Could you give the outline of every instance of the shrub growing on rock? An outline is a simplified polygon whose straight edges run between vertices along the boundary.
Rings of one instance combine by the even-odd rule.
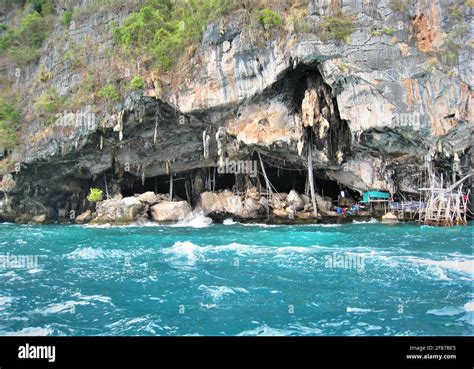
[[[131,81],[130,86],[132,89],[137,90],[143,88],[145,85],[145,81],[143,77],[139,76],[134,76]]]
[[[12,148],[16,144],[18,139],[16,130],[18,125],[20,121],[20,113],[10,104],[2,99],[0,99],[0,147],[5,148]]]
[[[233,2],[229,0],[197,0],[182,2],[147,0],[142,8],[138,11],[134,12],[124,21],[122,26],[115,29],[114,34],[115,41],[123,46],[125,50],[134,54],[147,57],[156,61],[157,66],[164,70],[169,70],[180,54],[190,43],[199,39],[208,22],[224,12]]]
[[[111,84],[107,84],[102,87],[102,89],[98,92],[98,96],[102,97],[109,100],[118,100],[120,97],[119,93],[115,87]]]
[[[266,29],[268,29],[281,26],[283,24],[283,20],[280,15],[271,9],[267,8],[266,8],[259,11],[259,21],[262,26]]]
[[[350,35],[355,31],[355,29],[353,17],[344,15],[341,15],[337,17],[324,17],[324,20],[321,25],[331,38],[342,41],[348,44]]]
[[[103,192],[101,189],[97,188],[91,188],[89,193],[87,197],[87,200],[92,203],[94,203],[99,202],[103,200]]]
[[[7,30],[6,34],[0,37],[0,53],[7,52],[17,63],[21,64],[28,63],[35,60],[39,57],[39,52],[45,39],[48,35],[49,25],[38,12],[34,11],[24,17],[21,21],[19,27],[10,29]]]

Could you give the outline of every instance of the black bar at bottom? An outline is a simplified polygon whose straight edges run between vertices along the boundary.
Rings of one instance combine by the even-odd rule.
[[[464,368],[474,368],[473,337],[0,337],[0,369],[21,368],[166,368],[310,368]],[[31,358],[31,356],[41,356],[44,358]],[[54,362],[52,355],[54,345]]]

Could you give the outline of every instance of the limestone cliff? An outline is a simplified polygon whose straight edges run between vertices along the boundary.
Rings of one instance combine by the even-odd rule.
[[[309,144],[317,183],[337,182],[341,187],[359,191],[378,187],[407,196],[414,194],[426,179],[423,175],[425,160],[432,160],[448,180],[472,170],[472,40],[468,31],[452,33],[459,23],[472,24],[472,9],[469,1],[449,0],[390,1],[352,0],[314,0],[295,2],[275,1],[273,8],[285,17],[285,23],[278,29],[256,31],[249,27],[249,10],[242,6],[208,24],[197,47],[166,75],[148,74],[146,88],[125,94],[119,102],[112,104],[77,104],[70,112],[83,112],[81,122],[70,120],[45,127],[28,105],[22,111],[25,122],[20,143],[8,156],[10,174],[3,175],[2,190],[9,197],[9,212],[49,213],[53,218],[58,207],[81,211],[87,207],[85,197],[90,187],[107,185],[110,192],[134,193],[154,189],[163,193],[170,175],[185,179],[181,194],[190,182],[194,194],[204,191],[215,168],[221,160],[256,160],[256,152],[260,153],[269,170],[280,170],[291,182],[292,173],[306,170]],[[52,74],[48,84],[55,86],[62,96],[78,87],[85,76],[77,68],[64,62],[63,56],[76,45],[91,45],[87,62],[107,68],[108,58],[113,58],[113,42],[109,24],[122,21],[131,11],[124,2],[119,8],[98,7],[94,14],[78,22],[65,34],[64,27],[55,27],[46,42],[38,63],[25,67],[21,76],[15,80],[15,65],[10,65],[1,73],[25,88],[31,101],[46,88],[37,79],[42,65]],[[345,15],[351,15],[353,30],[345,40],[332,37],[317,27],[322,22]],[[217,177],[217,188],[233,187],[226,176]],[[455,59],[447,47],[454,37],[457,44]],[[450,15],[454,9],[462,13],[456,17]]]

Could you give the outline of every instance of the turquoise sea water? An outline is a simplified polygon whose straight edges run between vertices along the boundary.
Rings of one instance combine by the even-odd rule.
[[[371,223],[340,225],[279,226],[228,224],[209,224],[201,220],[176,226],[108,227],[103,228],[69,225],[34,226],[0,224],[0,335],[360,335],[473,335],[474,289],[473,224],[466,227],[439,228],[406,224],[393,226]],[[16,259],[19,255],[37,257],[37,263],[22,264]]]

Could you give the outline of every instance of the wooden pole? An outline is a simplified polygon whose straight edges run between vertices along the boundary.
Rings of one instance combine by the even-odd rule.
[[[265,181],[268,195],[269,199],[269,202],[271,202],[272,194],[272,192],[269,180],[266,173],[261,157],[259,152],[257,152],[259,158],[260,164]]]
[[[212,188],[212,192],[215,192],[216,184],[216,169],[214,166],[213,171],[213,175]]]
[[[169,200],[172,201],[173,195],[173,175],[174,174],[170,173],[170,178],[169,195]]]
[[[185,185],[186,197],[189,204],[191,204],[191,200],[190,185],[190,180],[187,176],[185,179]]]
[[[311,197],[313,208],[314,215],[316,218],[318,214],[317,211],[316,200],[314,188],[313,168],[312,163],[311,144],[309,144],[308,147],[308,160],[307,164],[308,174],[308,178],[310,189]]]
[[[105,186],[106,194],[106,198],[109,199],[109,195],[107,181],[105,171],[104,174],[104,178]]]

